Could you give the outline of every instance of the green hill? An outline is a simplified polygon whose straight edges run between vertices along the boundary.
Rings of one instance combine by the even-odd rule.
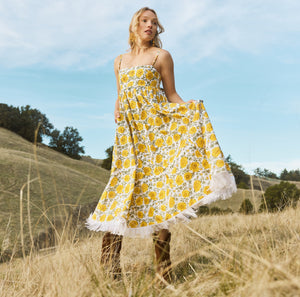
[[[20,197],[21,199],[20,191],[23,186],[23,192],[22,209],[24,234],[28,234],[29,230],[28,215],[28,204],[30,211],[30,220],[33,235],[35,236],[49,226],[52,219],[59,217],[64,217],[71,209],[75,209],[79,205],[92,204],[98,201],[98,199],[104,188],[109,177],[109,171],[106,170],[89,162],[79,160],[75,160],[53,150],[44,145],[35,146],[16,134],[0,127],[0,222],[1,226],[0,233],[0,244],[11,247],[17,242],[19,242],[20,232]],[[30,180],[29,187],[25,184]]]

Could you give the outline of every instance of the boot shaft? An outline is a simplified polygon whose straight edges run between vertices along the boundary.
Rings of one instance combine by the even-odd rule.
[[[103,237],[102,243],[101,264],[104,266],[107,273],[112,275],[114,279],[118,279],[122,276],[121,275],[120,254],[122,246],[122,242],[123,236],[112,234],[110,232],[106,232]]]

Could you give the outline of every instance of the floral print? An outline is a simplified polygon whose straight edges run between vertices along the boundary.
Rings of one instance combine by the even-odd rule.
[[[219,198],[226,199],[236,190],[234,179],[218,143],[208,116],[202,101],[188,104],[169,103],[164,92],[160,87],[161,78],[157,70],[151,65],[120,69],[120,116],[117,123],[110,180],[100,198],[98,205],[87,221],[87,227],[92,230],[109,231],[113,233],[132,236],[136,235],[147,236],[156,230],[169,227],[169,223],[175,222],[176,219],[187,220],[192,216],[198,206],[209,203]]]

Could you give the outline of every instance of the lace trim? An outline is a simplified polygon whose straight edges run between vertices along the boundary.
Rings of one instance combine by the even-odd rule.
[[[224,200],[231,197],[233,193],[237,191],[235,180],[232,174],[233,173],[225,172],[215,174],[212,178],[210,187],[213,192],[207,195],[192,206],[186,209],[177,215],[170,219],[164,222],[144,227],[132,228],[128,228],[126,222],[125,218],[119,218],[114,220],[110,222],[98,222],[92,219],[92,213],[89,217],[86,222],[86,227],[93,231],[99,231],[110,232],[113,234],[121,235],[131,237],[151,237],[153,233],[162,229],[169,229],[171,225],[176,223],[183,222],[188,223],[192,217],[197,217],[196,213],[198,208],[203,205],[209,204],[219,199]]]

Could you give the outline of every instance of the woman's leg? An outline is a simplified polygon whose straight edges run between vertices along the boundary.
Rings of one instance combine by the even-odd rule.
[[[158,232],[154,234],[155,253],[156,255],[156,265],[157,271],[166,281],[170,283],[172,281],[171,272],[170,246],[171,234],[168,229],[163,229]]]
[[[106,232],[103,237],[102,244],[101,264],[103,264],[108,271],[107,272],[112,274],[113,278],[118,280],[121,276],[120,255],[120,253],[122,245],[122,240],[123,236],[113,234],[109,232]]]

